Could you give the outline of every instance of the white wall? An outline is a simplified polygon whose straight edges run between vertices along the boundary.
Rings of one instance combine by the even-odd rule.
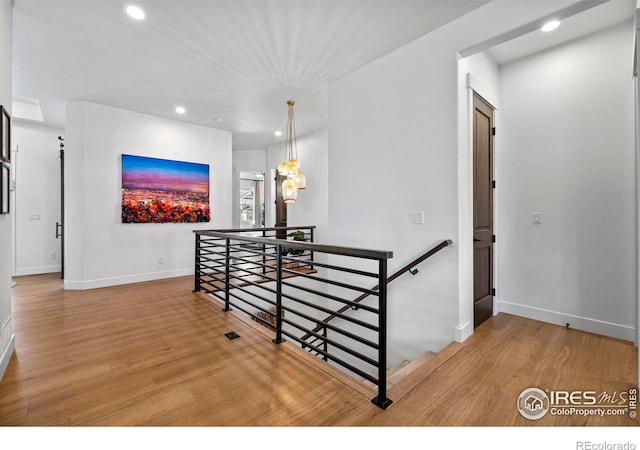
[[[329,87],[329,237],[332,243],[390,250],[395,254],[390,263],[390,273],[442,240],[451,238],[458,246],[458,52],[487,41],[535,21],[575,2],[491,2],[337,81]],[[456,249],[448,248],[421,267],[418,276],[407,275],[390,286],[389,319],[390,359],[412,359],[427,350],[438,350],[459,336],[469,335],[471,327],[469,311],[472,307],[472,299],[459,296],[459,259]],[[411,224],[411,211],[425,211],[425,224]]]
[[[496,174],[499,184],[496,194],[500,210],[498,217],[500,232],[496,250],[499,256],[497,292],[500,310],[524,316],[629,340],[635,340],[635,230],[634,115],[632,67],[633,23],[628,22],[593,35],[501,67],[501,151],[496,160]],[[542,212],[542,225],[532,225],[531,212]]]
[[[229,228],[232,222],[232,179],[231,133],[84,102],[68,102],[67,107],[65,150],[66,231],[65,236],[65,289],[84,289],[193,274],[194,229]],[[121,157],[122,153],[208,164],[210,164],[211,222],[196,224],[121,224]]]
[[[64,136],[64,130],[22,122],[13,121],[13,141],[18,150],[13,162],[16,185],[14,208],[16,252],[15,272],[17,276],[55,272],[61,271],[61,239],[56,239],[56,222],[61,222],[60,201],[60,165],[58,136]]]
[[[635,139],[636,151],[636,228],[635,232],[636,240],[636,315],[637,321],[635,343],[638,348],[638,371],[640,375],[640,184],[638,179],[640,172],[640,126],[638,125],[640,122],[640,84],[638,78],[640,71],[640,0],[637,0],[634,20],[635,26],[635,61],[636,65],[635,69],[635,123],[636,141]],[[640,385],[640,376],[638,384]]]
[[[315,225],[316,229],[314,238],[316,242],[322,242],[327,243],[328,192],[328,137],[326,129],[322,129],[297,138],[298,158],[300,162],[300,168],[306,177],[307,185],[306,189],[298,192],[297,201],[293,204],[289,204],[287,208],[287,226],[306,226]],[[284,144],[268,147],[267,154],[267,178],[272,178],[271,170],[276,169],[278,164],[283,161],[284,153]],[[267,226],[273,226],[275,220],[273,209],[275,198],[271,188],[272,184],[270,179],[265,182],[267,213]]]
[[[0,379],[2,378],[13,352],[15,339],[12,332],[11,321],[12,312],[11,297],[12,253],[12,217],[8,215],[0,215]],[[0,102],[11,114],[12,89],[12,2],[0,1]]]

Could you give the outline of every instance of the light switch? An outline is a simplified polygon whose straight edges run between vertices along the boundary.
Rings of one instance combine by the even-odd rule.
[[[424,211],[412,211],[411,216],[411,223],[414,224],[424,224]]]
[[[38,214],[31,214],[28,216],[28,220],[32,221],[36,221],[40,220],[40,215]]]
[[[532,212],[532,224],[537,225],[542,223],[541,220],[541,212]]]

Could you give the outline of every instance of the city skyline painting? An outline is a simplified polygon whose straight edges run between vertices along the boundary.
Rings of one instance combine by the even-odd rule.
[[[122,223],[186,223],[209,222],[211,218],[209,202],[209,165],[196,163],[122,154]]]

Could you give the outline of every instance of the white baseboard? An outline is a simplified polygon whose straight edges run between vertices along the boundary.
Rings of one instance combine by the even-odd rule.
[[[61,265],[53,265],[51,266],[30,267],[24,268],[16,268],[16,276],[23,276],[43,274],[61,272]]]
[[[3,344],[0,347],[0,351],[2,351],[2,355],[0,361],[0,380],[1,380],[7,368],[12,355],[15,349],[15,335],[9,334],[11,330],[11,319],[9,318],[5,323],[0,331],[0,342]]]
[[[468,322],[462,325],[454,327],[454,338],[456,342],[462,343],[473,334],[473,328],[472,323]]]
[[[83,290],[122,285],[148,281],[192,275],[194,274],[194,267],[189,268],[168,271],[140,274],[117,277],[89,280],[82,281],[64,280],[64,290]]]
[[[548,323],[564,326],[567,324],[572,328],[597,334],[634,342],[635,337],[635,329],[629,326],[613,323],[598,320],[549,310],[502,301],[498,302],[498,311]]]

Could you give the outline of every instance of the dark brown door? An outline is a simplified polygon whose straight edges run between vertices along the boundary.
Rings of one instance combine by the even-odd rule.
[[[473,200],[474,204],[473,223],[474,259],[474,328],[493,315],[493,169],[493,108],[486,101],[474,94],[473,134],[474,138],[473,152],[474,162]]]
[[[287,205],[284,201],[282,194],[282,184],[286,177],[281,175],[276,171],[275,186],[276,187],[275,191],[276,201],[275,199],[276,210],[275,227],[287,227]],[[286,239],[287,234],[286,230],[277,230],[276,233],[276,239]]]

